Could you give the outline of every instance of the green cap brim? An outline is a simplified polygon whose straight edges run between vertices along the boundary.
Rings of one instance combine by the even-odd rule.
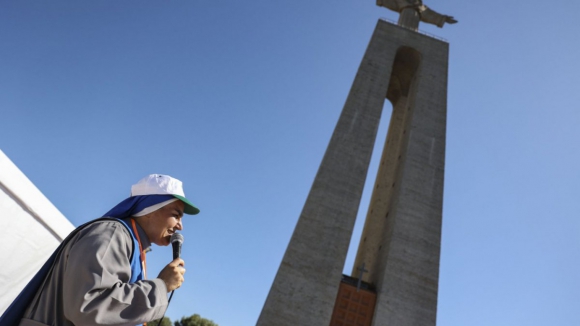
[[[184,207],[184,214],[193,215],[199,214],[200,210],[187,199],[186,198],[179,195],[175,195],[175,193],[173,196],[184,202],[185,206]]]

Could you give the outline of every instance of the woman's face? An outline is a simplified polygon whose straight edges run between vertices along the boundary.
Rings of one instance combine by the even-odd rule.
[[[171,235],[175,233],[178,230],[183,230],[182,220],[184,208],[184,202],[177,200],[151,213],[144,216],[140,219],[139,223],[149,238],[150,242],[160,246],[169,246]]]

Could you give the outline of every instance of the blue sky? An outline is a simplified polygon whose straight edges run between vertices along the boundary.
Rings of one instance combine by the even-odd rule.
[[[0,147],[75,226],[99,216],[128,196],[130,185],[149,173],[166,173],[184,181],[186,193],[203,211],[185,221],[186,283],[175,295],[167,313],[173,320],[196,312],[224,326],[253,325],[257,319],[377,20],[381,17],[397,20],[396,14],[375,6],[374,1],[269,1],[221,2],[217,1],[5,0],[0,1]],[[422,25],[421,29],[449,40],[450,51],[445,195],[437,325],[580,325],[580,271],[580,200],[580,128],[580,77],[577,15],[580,2],[546,1],[511,2],[499,1],[472,2],[452,0],[427,2],[434,10],[455,16],[460,23],[442,28]],[[368,189],[364,195],[344,272],[350,272],[370,195]],[[386,106],[366,187],[370,189],[386,132],[390,107]],[[168,248],[155,248],[149,256],[149,275],[155,275],[172,258]]]

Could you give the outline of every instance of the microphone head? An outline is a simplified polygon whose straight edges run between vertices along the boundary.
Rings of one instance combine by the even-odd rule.
[[[183,234],[177,233],[172,234],[172,235],[170,239],[170,243],[177,243],[175,242],[182,244],[184,240]]]

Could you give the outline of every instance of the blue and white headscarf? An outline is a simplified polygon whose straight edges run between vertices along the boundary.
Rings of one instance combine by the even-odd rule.
[[[178,199],[172,195],[142,195],[140,196],[133,196],[124,200],[107,212],[103,217],[113,217],[121,219],[127,218],[133,216],[142,216],[154,211]]]

